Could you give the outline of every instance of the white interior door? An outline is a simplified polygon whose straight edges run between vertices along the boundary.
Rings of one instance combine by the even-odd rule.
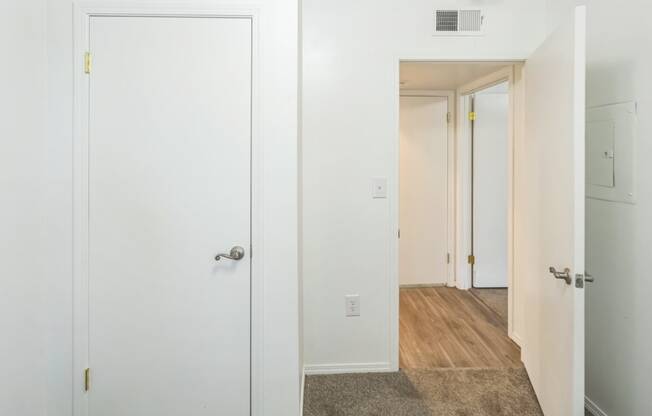
[[[400,101],[400,235],[399,249],[400,285],[443,284],[447,283],[448,211],[448,142],[448,126],[447,122],[448,104],[448,97],[420,96],[401,96]]]
[[[87,160],[88,204],[88,363],[91,373],[91,389],[87,392],[88,414],[95,416],[141,416],[218,415],[241,416],[250,415],[250,260],[251,58],[252,54],[251,19],[235,18],[91,17],[89,32],[93,64],[89,79],[89,119]],[[241,260],[213,259],[219,253],[228,253],[233,246],[241,246],[247,253]]]
[[[474,94],[474,110],[476,117],[473,123],[473,253],[476,261],[473,267],[473,287],[482,288],[491,288],[508,287],[507,267],[508,247],[508,156],[509,98],[506,84],[502,84]]]
[[[552,33],[525,64],[525,133],[520,146],[522,159],[519,163],[526,178],[519,179],[516,194],[523,204],[519,206],[524,228],[519,239],[526,256],[523,263],[526,268],[520,277],[525,280],[525,345],[523,351],[523,359],[545,416],[583,416],[584,390],[584,290],[575,286],[575,274],[584,274],[584,227],[585,89],[585,8],[579,6],[572,17]],[[563,280],[555,278],[549,271],[550,266],[561,272],[567,267],[572,281],[568,284]]]

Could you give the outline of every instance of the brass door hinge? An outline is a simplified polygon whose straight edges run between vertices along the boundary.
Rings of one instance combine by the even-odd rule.
[[[89,391],[90,387],[90,368],[86,368],[84,371],[84,391]]]
[[[447,123],[450,123],[451,121],[451,113],[449,112],[447,112],[446,119]]]
[[[473,255],[469,255],[468,258],[468,264],[474,265],[475,263],[475,256]]]
[[[451,257],[450,253],[447,253],[447,264],[450,264]]]
[[[86,74],[90,74],[92,67],[92,60],[91,53],[89,52],[85,52],[84,57],[84,71]]]
[[[476,112],[472,111],[474,112],[469,112],[468,114],[468,118],[470,121],[474,121],[476,120],[476,116],[477,116]]]

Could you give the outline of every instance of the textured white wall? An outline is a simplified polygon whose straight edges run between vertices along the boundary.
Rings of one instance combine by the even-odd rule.
[[[652,343],[650,295],[652,291],[649,260],[652,249],[652,167],[648,160],[652,150],[652,87],[649,75],[652,71],[652,56],[646,47],[652,40],[647,21],[652,6],[646,0],[627,0],[617,3],[607,0],[576,1],[587,4],[588,45],[587,52],[587,107],[629,101],[638,101],[638,130],[634,166],[638,201],[636,205],[587,199],[587,270],[595,276],[595,283],[588,285],[586,293],[586,395],[609,416],[652,414],[649,375],[652,371]],[[549,27],[555,26],[556,17],[570,9],[577,2],[573,0],[549,0]],[[625,22],[621,27],[613,22]]]
[[[43,218],[47,208],[44,203],[45,177],[44,160],[45,152],[46,78],[47,70],[45,32],[45,0],[7,0],[0,3],[0,53],[2,57],[0,68],[0,328],[0,415],[40,416],[44,414],[45,407],[44,356],[45,350],[43,297],[42,284],[50,254],[43,244]]]
[[[396,0],[325,1],[303,0],[303,247],[305,362],[308,368],[371,366],[380,369],[389,368],[392,354],[390,310],[397,305],[391,289],[397,266],[390,257],[397,249],[396,230],[391,227],[397,213],[398,133],[398,58],[463,59],[524,59],[540,43],[545,33],[545,0],[464,1]],[[442,5],[446,7],[484,7],[487,16],[485,37],[476,38],[444,38],[432,36],[433,10]],[[389,178],[389,199],[374,199],[370,195],[370,177],[381,176]],[[361,317],[344,318],[344,294],[361,294]]]
[[[263,407],[266,416],[299,415],[299,314],[297,194],[298,172],[297,137],[298,53],[298,2],[294,0],[253,1],[211,0],[203,4],[250,4],[261,6],[263,15],[261,60],[265,64],[260,79],[264,89],[260,98],[262,118],[259,128],[263,135],[264,181],[264,242],[265,246],[264,259],[264,345],[259,346],[264,356]],[[72,358],[72,250],[72,175],[72,106],[73,0],[48,0],[47,34],[49,67],[49,118],[48,177],[49,181],[47,231],[52,258],[47,281],[48,305],[48,413],[57,416],[71,416],[71,390],[75,385],[71,374]],[[180,2],[170,1],[178,6]]]

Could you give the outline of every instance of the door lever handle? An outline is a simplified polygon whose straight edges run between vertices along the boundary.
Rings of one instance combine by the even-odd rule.
[[[594,277],[590,274],[587,272],[585,272],[584,281],[587,282],[594,282]]]
[[[228,254],[223,253],[215,255],[215,261],[218,261],[222,258],[224,258],[237,261],[241,260],[244,256],[245,254],[245,249],[239,246],[234,246],[230,251]]]
[[[570,275],[570,270],[569,268],[565,268],[563,272],[557,271],[554,267],[550,266],[549,271],[556,279],[561,279],[565,281],[568,285],[571,285],[572,281],[572,279]]]

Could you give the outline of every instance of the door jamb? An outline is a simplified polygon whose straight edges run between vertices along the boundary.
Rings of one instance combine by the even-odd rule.
[[[421,62],[442,63],[465,62],[471,63],[484,62],[501,62],[507,65],[513,64],[516,68],[515,78],[517,88],[516,95],[518,99],[517,109],[522,106],[521,65],[528,57],[515,55],[511,56],[481,57],[466,57],[462,58],[449,56],[436,57],[424,55],[407,55],[395,54],[394,59],[394,118],[395,138],[389,166],[388,186],[392,197],[390,201],[388,226],[387,231],[390,244],[388,250],[389,285],[388,290],[389,299],[388,304],[388,325],[389,329],[388,340],[388,360],[391,371],[399,371],[399,278],[398,261],[399,249],[397,236],[399,223],[398,198],[398,181],[399,171],[398,167],[399,137],[400,66],[401,62]],[[518,110],[516,127],[517,135],[522,131],[522,110]],[[520,305],[518,314],[522,314]]]
[[[87,151],[88,134],[89,86],[87,76],[84,72],[84,55],[88,49],[90,17],[96,16],[180,17],[244,18],[252,22],[251,139],[251,251],[258,254],[251,257],[250,375],[250,415],[262,415],[264,402],[263,389],[264,344],[263,289],[263,214],[263,146],[260,124],[262,84],[260,74],[260,58],[263,54],[260,36],[261,7],[232,7],[190,3],[186,4],[172,3],[128,3],[103,0],[98,1],[83,1],[73,3],[73,199],[73,292],[72,411],[74,416],[87,416],[89,412],[88,396],[84,390],[83,374],[89,363],[88,336],[88,239],[87,216],[88,203],[87,184],[87,161],[84,156]]]
[[[388,361],[391,371],[399,371],[399,288],[398,251],[398,182],[399,172],[398,168],[399,134],[399,109],[401,62],[438,62],[442,63],[459,62],[503,62],[507,65],[514,65],[514,103],[509,105],[514,105],[515,115],[514,126],[515,140],[521,137],[523,129],[523,82],[522,69],[523,63],[527,60],[527,56],[514,55],[510,56],[482,57],[477,58],[469,57],[463,58],[448,56],[436,57],[424,55],[407,55],[395,54],[394,59],[394,117],[395,137],[390,162],[390,174],[388,178],[388,184],[390,192],[389,220],[387,230],[390,243],[388,250],[388,265],[389,269],[388,284],[388,315],[389,319],[388,350]],[[517,344],[524,348],[523,339],[515,330],[510,336]],[[514,299],[518,315],[522,317],[523,309],[519,299]],[[512,271],[514,258],[510,258],[508,265]],[[510,165],[510,174],[514,173],[514,167]],[[514,328],[519,329],[519,324],[514,321]],[[522,290],[515,281],[517,290]],[[513,236],[513,229],[509,231],[509,235]],[[459,194],[456,179],[456,193]],[[515,152],[512,147],[509,153]],[[456,148],[460,145],[456,142]],[[458,111],[458,121],[460,116]]]
[[[450,257],[447,265],[446,274],[446,285],[451,287],[455,286],[455,207],[454,203],[455,197],[455,152],[456,106],[456,92],[452,90],[414,90],[406,89],[400,91],[400,96],[413,97],[443,97],[447,98],[447,110],[450,116],[447,126],[447,209],[447,252]],[[400,194],[397,195],[400,206]],[[400,176],[398,184],[400,190]],[[400,257],[398,261],[400,265]]]

